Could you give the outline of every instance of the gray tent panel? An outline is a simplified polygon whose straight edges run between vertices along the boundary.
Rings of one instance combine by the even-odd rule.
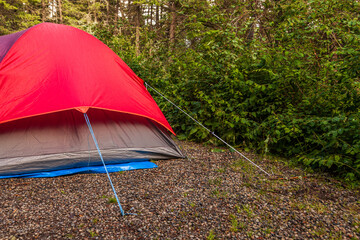
[[[101,161],[82,113],[72,110],[55,113],[18,120],[0,125],[0,175],[5,175],[25,173],[101,165]],[[133,115],[102,110],[91,109],[87,112],[104,159],[107,164],[140,161],[147,159],[167,159],[184,157],[172,139],[168,131],[161,126],[148,119]]]

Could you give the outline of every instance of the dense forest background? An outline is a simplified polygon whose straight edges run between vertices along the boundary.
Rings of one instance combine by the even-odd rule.
[[[351,182],[360,178],[360,2],[356,0],[159,0],[0,0],[0,35],[12,33],[45,21],[71,25],[82,29],[97,37],[111,48],[144,80],[164,93],[177,104],[227,141],[240,147],[256,150],[262,154],[280,155],[299,162],[309,168],[333,173]],[[210,134],[153,93],[157,101],[180,138],[216,143]]]

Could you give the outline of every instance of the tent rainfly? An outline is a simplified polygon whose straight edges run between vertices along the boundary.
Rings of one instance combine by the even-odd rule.
[[[102,163],[90,132],[91,126],[103,158],[107,163],[109,171],[154,167],[151,162],[143,162],[150,159],[163,159],[184,157],[171,138],[169,131],[174,132],[157,105],[146,89],[142,80],[109,48],[99,40],[85,32],[76,28],[64,25],[49,23],[42,23],[22,31],[0,37],[0,178],[13,177],[38,177],[63,175],[86,171],[103,172]],[[89,128],[84,116],[92,122]]]

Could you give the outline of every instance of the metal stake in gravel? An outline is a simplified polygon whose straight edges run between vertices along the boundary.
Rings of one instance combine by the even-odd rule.
[[[206,127],[201,123],[194,118],[183,110],[170,100],[150,85],[149,84],[145,82],[146,90],[149,87],[153,90],[163,98],[169,102],[178,109],[182,112],[199,125],[210,133],[226,145],[233,150],[260,170],[269,176],[271,176],[271,174],[270,174],[263,169],[248,158],[233,147]]]
[[[98,152],[101,159],[107,175],[111,185],[113,191],[118,204],[122,215],[123,216],[125,215],[119,200],[115,189],[112,182],[106,166],[104,161],[100,150],[95,136],[89,119],[87,114],[85,113],[84,112],[84,116],[89,129]]]

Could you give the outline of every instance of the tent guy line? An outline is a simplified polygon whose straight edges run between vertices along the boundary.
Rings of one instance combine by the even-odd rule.
[[[233,150],[253,165],[263,172],[268,176],[271,177],[271,174],[266,171],[258,165],[252,161],[243,154],[237,150],[232,146],[229,144],[224,140],[217,135],[212,131],[206,127],[201,123],[194,118],[178,106],[170,100],[167,98],[161,93],[146,82],[144,82],[146,87],[146,89],[150,88],[153,90],[163,98],[169,102],[178,109],[182,112],[199,125],[210,133],[222,142],[227,146]]]

